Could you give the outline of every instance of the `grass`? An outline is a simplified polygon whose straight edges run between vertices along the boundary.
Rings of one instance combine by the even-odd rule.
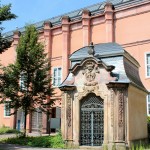
[[[7,127],[4,126],[0,128],[0,136],[2,134],[11,133],[15,133],[16,134],[21,132],[15,129],[12,129],[8,127]]]
[[[130,149],[131,150],[148,150],[150,147],[150,145],[132,145]]]
[[[54,148],[63,148],[65,147],[64,143],[60,134],[59,134],[55,136],[47,136],[31,137],[17,137],[13,138],[3,139],[0,141],[2,143],[15,144],[27,146],[36,147]]]

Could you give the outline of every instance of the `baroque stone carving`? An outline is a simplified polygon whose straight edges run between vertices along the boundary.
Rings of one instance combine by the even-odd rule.
[[[114,116],[114,92],[111,88],[111,125],[113,128]]]
[[[119,107],[118,110],[118,116],[119,114],[118,118],[118,120],[119,118],[118,123],[120,127],[123,126],[123,121],[124,117],[123,119],[124,109],[124,101],[123,94],[123,90],[119,90],[118,97],[118,103]]]
[[[98,69],[98,65],[93,61],[87,61],[83,69],[83,72],[82,72],[85,77],[85,81],[84,85],[87,86],[94,86],[98,84],[98,82],[94,81],[96,76],[96,73],[99,73]]]
[[[67,124],[69,128],[71,125],[71,98],[69,94],[67,94]]]

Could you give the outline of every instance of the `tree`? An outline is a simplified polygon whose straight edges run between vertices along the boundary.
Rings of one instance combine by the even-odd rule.
[[[10,19],[15,19],[16,17],[16,15],[12,13],[11,12],[11,4],[7,5],[3,5],[1,6],[0,4],[0,25],[1,25],[3,21],[12,20]],[[5,50],[10,47],[11,43],[11,42],[7,40],[7,39],[2,36],[2,30],[5,28],[1,27],[0,28],[0,53],[1,53]]]
[[[1,103],[6,103],[8,98],[11,100],[10,103],[10,108],[13,108],[14,112],[12,113],[15,114],[20,107],[24,112],[24,116],[25,120],[24,125],[24,137],[26,134],[26,120],[27,116],[30,112],[35,111],[36,108],[40,108],[41,110],[46,112],[48,110],[47,107],[50,107],[53,102],[53,100],[49,100],[50,96],[54,95],[53,94],[53,90],[51,89],[50,80],[50,75],[49,73],[50,69],[50,65],[49,60],[47,56],[48,55],[44,53],[44,46],[40,43],[38,41],[38,32],[37,32],[35,27],[31,25],[25,28],[25,32],[24,35],[21,35],[19,43],[16,50],[17,56],[16,61],[15,63],[3,68],[3,74],[1,78],[1,88],[2,98]],[[22,83],[18,81],[21,79]]]

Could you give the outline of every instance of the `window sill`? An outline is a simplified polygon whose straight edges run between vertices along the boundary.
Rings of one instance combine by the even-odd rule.
[[[4,116],[4,118],[8,118],[8,119],[12,116]]]

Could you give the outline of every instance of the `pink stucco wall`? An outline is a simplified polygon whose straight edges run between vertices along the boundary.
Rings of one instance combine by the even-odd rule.
[[[62,24],[56,27],[50,27],[46,22],[44,26],[44,30],[41,30],[39,38],[39,41],[43,41],[45,45],[45,51],[48,51],[50,53],[51,61],[51,67],[62,67],[62,76],[64,80],[67,75],[70,61],[68,59],[70,54],[82,47],[88,45],[91,40],[95,44],[100,43],[111,42],[115,42],[121,44],[124,48],[126,50],[139,62],[140,66],[140,76],[146,88],[150,91],[150,78],[146,78],[145,61],[145,53],[150,52],[150,26],[149,28],[150,22],[150,2],[146,1],[138,5],[126,6],[117,10],[112,10],[111,6],[106,6],[104,14],[98,14],[95,16],[90,16],[88,11],[83,11],[82,19],[77,21],[69,22],[67,17],[62,18]],[[11,48],[10,48],[5,52],[0,55],[0,59],[2,64],[7,65],[15,60],[15,48],[17,44],[17,35],[14,35],[14,40]],[[9,125],[10,122],[10,118],[5,119],[1,112],[0,116],[0,125]],[[0,106],[0,111],[2,111],[4,107]]]

